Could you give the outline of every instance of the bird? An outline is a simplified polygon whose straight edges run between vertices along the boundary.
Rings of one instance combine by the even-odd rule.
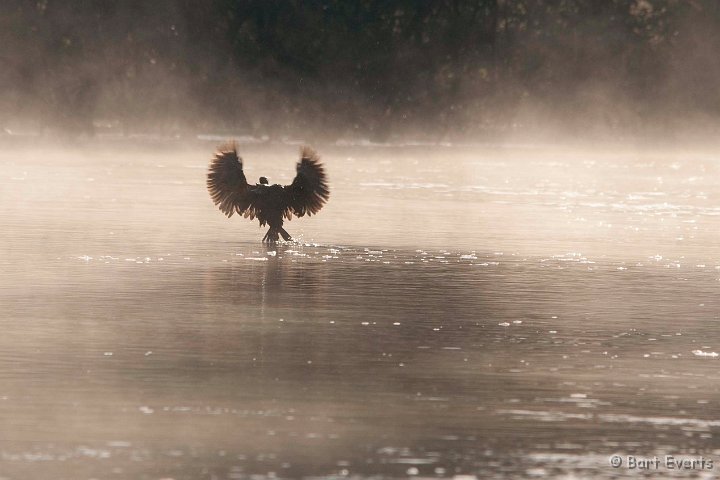
[[[286,242],[293,239],[283,227],[284,219],[291,220],[293,215],[297,217],[310,216],[318,213],[329,199],[329,186],[325,170],[316,151],[307,146],[300,147],[300,158],[296,168],[296,176],[290,185],[269,184],[268,179],[262,176],[254,186],[247,183],[243,168],[243,160],[238,155],[238,145],[235,141],[219,146],[210,163],[207,175],[207,187],[213,203],[229,218],[235,213],[251,220],[258,218],[261,228],[268,224],[269,228],[261,242],[276,243],[281,235]]]

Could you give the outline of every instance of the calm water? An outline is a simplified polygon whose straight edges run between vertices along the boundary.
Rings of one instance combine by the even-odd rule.
[[[259,242],[265,232],[249,221],[225,218],[209,201],[203,175],[214,145],[97,143],[65,148],[8,144],[0,151],[0,323],[0,479],[217,479],[331,477],[536,478],[638,478],[638,470],[610,468],[609,456],[704,458],[715,462],[713,470],[651,470],[643,475],[711,478],[720,468],[720,332],[720,181],[720,158],[706,153],[512,147],[335,147],[322,149],[332,184],[331,202],[316,218],[294,220],[285,226],[299,241],[267,248]],[[282,184],[292,179],[296,146],[243,146],[249,180],[264,175]]]

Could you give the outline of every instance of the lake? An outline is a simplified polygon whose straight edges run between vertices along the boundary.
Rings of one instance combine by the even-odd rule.
[[[620,146],[456,145],[396,145],[350,144],[318,146],[330,179],[331,199],[317,217],[295,219],[284,226],[296,241],[264,246],[257,222],[222,216],[205,190],[205,172],[216,142],[106,139],[65,146],[6,139],[0,152],[0,323],[0,479],[98,479],[433,478],[611,478],[649,476],[712,478],[720,466],[720,333],[720,181],[719,155],[705,151],[652,151]],[[249,182],[264,174],[274,184],[292,181],[298,145],[241,144]],[[715,467],[630,469],[629,458],[666,457],[715,460]],[[611,468],[610,456],[620,455],[623,465]]]

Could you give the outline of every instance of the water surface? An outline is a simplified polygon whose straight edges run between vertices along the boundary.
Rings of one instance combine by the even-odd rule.
[[[720,466],[718,390],[720,385],[718,319],[720,197],[717,156],[701,153],[527,147],[335,146],[322,149],[331,181],[332,200],[316,218],[294,220],[285,226],[297,241],[268,247],[259,242],[265,232],[247,220],[226,218],[211,204],[203,183],[212,144],[98,142],[67,147],[6,145],[0,156],[0,305],[0,477],[6,479],[206,479],[340,477],[614,478],[639,476],[637,471],[608,466],[610,454],[714,459],[714,470],[662,471],[666,476],[709,478]],[[290,145],[244,145],[248,179],[266,175],[273,182],[291,182],[297,147]]]

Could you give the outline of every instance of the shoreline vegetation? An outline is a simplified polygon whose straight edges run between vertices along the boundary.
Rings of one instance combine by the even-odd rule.
[[[720,45],[720,4],[714,1],[582,0],[553,1],[451,0],[428,2],[324,1],[308,3],[218,0],[203,2],[164,0],[157,2],[28,2],[12,0],[0,5],[0,128],[73,137],[120,133],[127,136],[149,133],[171,136],[201,131],[237,132],[256,138],[315,137],[330,141],[361,138],[378,144],[412,138],[437,142],[511,138],[670,139],[712,137],[720,133],[720,90],[716,88],[720,62],[715,53]]]

